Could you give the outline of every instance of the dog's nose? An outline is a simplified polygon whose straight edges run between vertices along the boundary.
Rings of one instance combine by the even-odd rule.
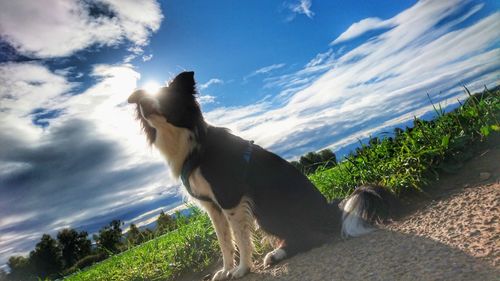
[[[150,97],[143,97],[138,101],[138,105],[140,106],[141,113],[143,117],[147,119],[151,114],[159,114],[159,112],[157,108],[157,104],[156,100]]]

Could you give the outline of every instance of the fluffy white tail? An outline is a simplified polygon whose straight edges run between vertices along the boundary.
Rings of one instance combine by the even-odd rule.
[[[342,222],[341,235],[344,237],[357,237],[369,233],[375,229],[374,224],[384,220],[390,216],[397,202],[394,196],[385,189],[379,186],[360,186],[347,198],[342,202],[341,202],[339,206],[342,211]]]

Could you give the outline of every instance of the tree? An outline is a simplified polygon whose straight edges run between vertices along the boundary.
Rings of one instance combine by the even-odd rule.
[[[129,228],[128,232],[127,233],[127,240],[129,244],[133,245],[137,245],[143,242],[142,236],[140,231],[135,224],[132,223]]]
[[[300,157],[299,161],[305,168],[313,166],[318,163],[321,162],[321,158],[318,153],[312,152],[310,152]]]
[[[300,157],[299,162],[303,166],[304,172],[305,174],[309,174],[314,172],[321,165],[322,161],[321,156],[318,154],[314,152],[310,152],[305,155]]]
[[[29,280],[34,279],[33,275],[32,274],[32,267],[29,259],[25,257],[21,256],[13,256],[9,258],[7,265],[8,265],[10,269],[10,273],[8,275],[9,280],[17,281],[20,280]]]
[[[104,227],[100,230],[98,235],[94,235],[93,237],[97,244],[100,249],[106,251],[114,253],[118,253],[121,242],[122,234],[122,230],[120,226],[124,224],[119,220],[113,220],[109,225]]]
[[[315,172],[319,167],[323,167],[328,168],[335,166],[337,164],[336,155],[329,149],[325,149],[317,153],[315,152],[310,152],[300,157],[298,161],[292,161],[291,164],[306,175]]]
[[[325,163],[325,167],[327,167],[327,168],[335,166],[337,163],[336,155],[335,154],[332,150],[328,149],[324,149],[319,152],[320,157],[323,163]]]
[[[30,252],[30,261],[33,266],[35,275],[43,279],[56,274],[62,270],[62,260],[59,248],[56,241],[51,236],[44,233],[39,243],[35,245],[35,250]]]
[[[170,215],[166,214],[162,211],[161,212],[157,220],[157,231],[161,233],[165,233],[170,231],[176,228],[176,224],[175,221]]]
[[[68,268],[75,264],[77,261],[90,254],[91,250],[91,242],[88,238],[88,233],[84,231],[78,233],[76,230],[67,228],[62,230],[58,232],[57,237],[62,254],[62,258],[64,262],[64,267]]]
[[[143,240],[144,241],[148,241],[152,239],[156,236],[154,232],[148,228],[146,228],[142,231],[141,232],[141,237]]]

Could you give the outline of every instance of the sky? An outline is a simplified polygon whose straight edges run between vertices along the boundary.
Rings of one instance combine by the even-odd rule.
[[[152,88],[166,84],[182,70],[195,70],[199,100],[206,119],[211,124],[226,127],[289,160],[307,152],[327,148],[343,154],[360,140],[383,133],[408,122],[415,116],[429,116],[433,110],[427,95],[436,103],[451,108],[465,98],[462,84],[474,91],[498,85],[500,72],[500,15],[498,1],[342,1],[294,0],[272,1],[214,1],[94,0],[40,1],[0,1],[0,266],[4,265],[10,255],[27,255],[44,233],[55,234],[66,226],[93,233],[113,219],[144,225],[152,221],[159,212],[178,206],[182,200],[178,179],[173,179],[158,153],[148,145],[134,117],[134,108],[126,103],[127,96],[138,87]]]

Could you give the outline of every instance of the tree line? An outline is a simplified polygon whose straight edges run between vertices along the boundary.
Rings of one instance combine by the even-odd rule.
[[[61,229],[54,238],[48,234],[43,234],[40,240],[28,256],[11,256],[8,261],[9,273],[0,269],[0,281],[18,281],[56,279],[103,260],[110,256],[121,252],[166,233],[175,229],[190,220],[179,212],[171,216],[162,211],[156,221],[156,228],[152,230],[147,228],[140,230],[135,224],[131,224],[127,232],[123,234],[123,222],[119,220],[114,220],[99,230],[99,232],[93,235],[91,240],[89,234],[85,231],[80,231],[70,228]]]
[[[303,155],[296,161],[289,162],[294,166],[300,171],[306,175],[313,173],[319,168],[330,168],[336,165],[337,161],[335,153],[329,149],[325,149],[318,152],[308,152],[307,154]]]

